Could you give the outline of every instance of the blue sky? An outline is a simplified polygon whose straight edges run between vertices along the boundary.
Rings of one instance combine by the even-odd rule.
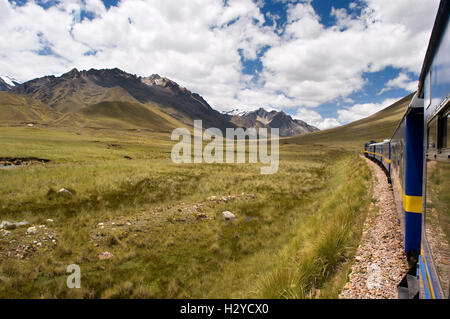
[[[5,22],[0,25],[0,74],[10,76],[22,81],[50,74],[62,74],[75,67],[79,69],[118,67],[130,73],[145,76],[155,73],[171,78],[192,91],[200,93],[214,108],[221,110],[239,109],[250,110],[262,107],[284,111],[323,129],[344,124],[376,112],[415,89],[439,0],[424,1],[420,0],[341,0],[337,1],[317,0],[225,0],[155,0],[151,1],[131,0],[0,0],[0,19]]]

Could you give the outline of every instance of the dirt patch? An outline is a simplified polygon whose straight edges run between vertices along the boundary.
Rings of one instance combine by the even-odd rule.
[[[26,259],[31,257],[36,254],[46,251],[52,250],[56,247],[58,234],[49,223],[45,225],[40,225],[30,226],[36,228],[36,232],[28,232],[26,227],[19,228],[11,230],[0,229],[0,258],[9,258]]]
[[[367,162],[374,174],[374,185],[373,194],[375,203],[372,203],[370,211],[364,225],[361,243],[356,252],[355,259],[348,282],[339,296],[342,299],[398,299],[397,286],[403,277],[408,271],[407,258],[403,248],[403,240],[391,186],[388,182],[385,174],[380,167],[366,158]]]
[[[137,233],[145,232],[149,232],[153,229],[163,227],[168,223],[192,223],[216,219],[222,211],[217,206],[236,200],[255,200],[257,197],[253,194],[243,193],[239,195],[219,195],[211,196],[202,201],[195,203],[181,203],[173,205],[162,206],[150,211],[144,211],[135,215],[122,218],[118,218],[113,221],[101,221],[91,230],[91,240],[98,246],[108,245],[107,241],[111,240],[111,236],[118,236],[119,240],[132,234],[137,237]],[[246,216],[238,216],[247,222],[251,222],[253,218]]]
[[[3,168],[13,168],[23,166],[29,166],[34,164],[38,164],[47,163],[51,161],[48,159],[44,159],[32,157],[26,157],[22,158],[16,157],[0,157],[0,169]]]

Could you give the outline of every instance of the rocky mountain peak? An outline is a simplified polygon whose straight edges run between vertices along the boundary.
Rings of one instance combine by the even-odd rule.
[[[185,92],[191,94],[191,92],[185,88],[177,84],[176,82],[169,79],[165,77],[161,77],[160,75],[156,74],[152,74],[151,76],[147,77],[142,77],[141,80],[144,84],[151,86],[155,85],[164,88],[174,89],[181,92]]]
[[[308,133],[318,131],[318,129],[300,120],[295,120],[289,115],[282,111],[275,111],[277,110],[268,111],[261,107],[261,108],[251,112],[239,112],[238,109],[223,113],[230,117],[230,121],[239,126],[246,127],[253,127],[258,128],[262,127],[267,128],[279,128],[280,136],[284,137],[289,136]]]
[[[68,78],[73,78],[78,76],[79,74],[79,73],[78,69],[74,68],[68,72],[63,74],[61,77]]]

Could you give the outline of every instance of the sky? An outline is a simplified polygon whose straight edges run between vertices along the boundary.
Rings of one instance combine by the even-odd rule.
[[[439,3],[437,0],[249,0],[0,0],[0,73],[22,82],[47,75],[60,75],[74,68],[84,70],[116,67],[139,76],[162,75],[203,96],[213,108],[222,111],[237,109],[249,111],[259,108],[282,110],[295,117],[323,129],[339,126],[373,114],[415,90]]]

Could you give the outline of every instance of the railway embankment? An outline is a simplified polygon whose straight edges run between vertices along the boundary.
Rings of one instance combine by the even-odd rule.
[[[349,279],[338,298],[347,299],[397,299],[397,285],[408,270],[408,266],[403,248],[401,228],[399,223],[392,190],[391,186],[387,181],[386,175],[380,167],[370,160],[365,159],[373,173],[373,200],[363,228],[361,243],[358,248],[355,256]]]

